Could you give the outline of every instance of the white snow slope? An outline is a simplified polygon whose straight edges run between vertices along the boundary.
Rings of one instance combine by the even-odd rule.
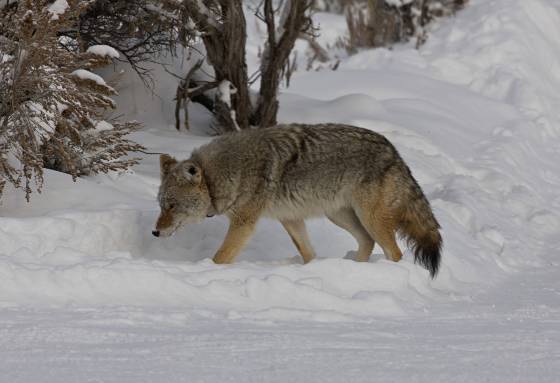
[[[434,27],[427,44],[418,51],[409,46],[365,51],[343,60],[337,71],[297,72],[281,96],[281,122],[339,122],[357,125],[385,134],[402,154],[427,195],[442,226],[445,245],[439,278],[430,281],[427,271],[413,264],[409,250],[399,264],[386,261],[378,247],[368,265],[351,261],[355,244],[351,237],[322,218],[309,222],[309,231],[319,259],[303,266],[289,238],[277,222],[262,220],[252,241],[234,265],[214,265],[211,260],[228,226],[222,216],[182,228],[173,238],[157,239],[150,234],[157,215],[158,157],[148,155],[131,173],[80,179],[74,184],[67,175],[47,171],[44,192],[27,204],[19,191],[7,190],[0,211],[0,382],[40,382],[83,381],[110,382],[346,382],[530,382],[556,382],[560,373],[560,286],[558,252],[560,245],[560,95],[560,2],[553,0],[472,0],[466,10]],[[208,141],[208,113],[194,104],[191,110],[191,132],[175,132],[172,119],[174,79],[159,70],[157,74],[158,97],[152,97],[130,73],[124,76],[118,99],[122,113],[146,123],[146,128],[134,136],[151,150],[187,158],[192,149]],[[338,37],[342,23],[331,15],[317,14],[326,41]],[[258,28],[250,24],[249,64],[254,68],[260,40]]]

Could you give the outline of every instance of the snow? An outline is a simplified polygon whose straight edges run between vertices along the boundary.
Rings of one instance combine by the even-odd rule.
[[[400,7],[411,3],[413,1],[411,0],[385,0],[385,3],[391,6],[398,7]]]
[[[81,79],[95,82],[97,84],[102,86],[106,86],[107,85],[103,78],[100,76],[87,70],[83,69],[77,69],[72,72],[71,75],[75,76]]]
[[[65,13],[69,6],[68,2],[65,0],[55,0],[48,8],[48,12],[51,13],[51,20],[58,20],[60,15],[64,13]]]
[[[0,53],[0,64],[6,63],[14,58],[12,55],[5,54],[1,52]]]
[[[229,107],[231,107],[231,94],[236,92],[231,92],[233,86],[230,81],[226,80],[223,80],[218,86],[218,90],[219,98],[223,103]]]
[[[321,322],[319,317],[298,320],[280,321],[257,317],[250,319],[233,316],[220,318],[207,311],[163,310],[155,312],[151,309],[132,307],[107,307],[102,310],[70,308],[58,311],[31,308],[21,309],[6,309],[0,320],[0,341],[4,365],[3,378],[11,382],[101,381],[106,382],[136,382],[141,381],[192,382],[284,382],[288,381],[307,382],[323,381],[330,382],[465,382],[555,382],[560,371],[557,352],[560,339],[558,328],[558,289],[551,291],[550,284],[557,285],[555,274],[530,273],[526,276],[537,285],[532,285],[516,277],[494,294],[477,299],[477,303],[446,306],[421,317],[405,318],[372,318],[367,321]],[[519,289],[521,283],[526,290],[512,306],[509,291]]]
[[[102,120],[101,121],[97,121],[95,124],[95,129],[98,131],[113,130],[114,128],[114,126],[110,123],[106,121]]]
[[[227,80],[222,80],[218,86],[217,91],[217,95],[220,100],[230,109],[230,114],[231,118],[234,123],[237,130],[241,130],[237,124],[236,119],[236,112],[231,107],[232,103],[231,99],[231,95],[236,93],[236,89],[231,82]]]
[[[560,50],[554,37],[560,34],[560,6],[551,0],[471,0],[465,10],[431,28],[427,44],[419,52],[409,46],[363,51],[342,61],[337,71],[296,72],[280,98],[280,122],[347,122],[383,133],[395,144],[424,190],[442,227],[444,242],[443,264],[437,279],[430,280],[427,271],[413,264],[410,250],[399,264],[386,261],[377,247],[369,264],[352,262],[356,245],[351,237],[324,219],[312,220],[308,226],[318,259],[305,266],[279,223],[262,219],[255,235],[234,265],[215,265],[210,260],[227,230],[227,219],[218,216],[183,228],[174,237],[159,240],[150,235],[158,212],[156,197],[159,181],[158,155],[144,154],[144,160],[130,172],[77,179],[76,184],[66,175],[46,170],[44,191],[27,205],[21,192],[7,188],[0,207],[0,367],[7,382],[57,381],[252,381],[283,382],[287,381],[554,382],[560,373],[560,292],[558,252],[560,245],[559,146],[560,106]],[[134,137],[152,152],[166,152],[181,158],[211,139],[210,115],[197,105],[191,106],[191,132],[175,132],[172,109],[176,79],[155,67],[157,97],[142,89],[133,73],[125,72],[116,99],[123,114],[146,124]],[[249,73],[259,67],[255,55],[263,38],[250,26]],[[321,23],[326,41],[336,38],[328,23]],[[175,73],[188,71],[176,62]]]
[[[103,57],[118,58],[119,56],[119,52],[115,49],[109,46],[105,45],[93,45],[93,46],[88,47],[87,52]]]

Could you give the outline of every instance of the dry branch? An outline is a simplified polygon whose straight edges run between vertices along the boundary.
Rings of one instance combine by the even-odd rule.
[[[312,24],[308,11],[312,4],[311,0],[285,0],[278,29],[275,20],[275,14],[272,0],[264,0],[262,18],[265,22],[268,36],[261,62],[261,83],[258,102],[251,123],[257,126],[264,127],[276,125],[277,121],[278,105],[277,94],[283,72],[289,77],[291,73],[289,66],[289,56],[298,37],[302,34],[312,30]]]
[[[195,24],[206,49],[207,59],[213,68],[215,76],[214,81],[217,85],[227,80],[236,90],[231,99],[231,106],[220,105],[220,99],[214,99],[212,109],[223,129],[229,132],[238,128],[244,129],[249,126],[249,116],[251,109],[249,95],[247,68],[245,57],[246,33],[246,24],[241,0],[225,0],[204,2],[188,0],[184,2],[183,24],[188,27],[191,21]],[[232,110],[236,121],[231,120]]]
[[[309,11],[313,0],[283,0],[280,11],[274,9],[272,0],[264,0],[257,11],[257,15],[267,26],[267,39],[263,53],[260,70],[260,88],[256,105],[252,105],[249,95],[249,81],[245,59],[246,53],[246,23],[241,0],[212,0],[203,2],[192,0],[185,0],[183,4],[183,16],[184,33],[193,33],[193,26],[198,31],[197,35],[204,43],[207,61],[214,68],[214,77],[212,87],[218,87],[213,99],[204,93],[190,94],[189,99],[201,103],[213,112],[223,132],[248,128],[249,124],[261,127],[275,125],[278,111],[278,103],[277,94],[281,79],[285,78],[289,83],[290,75],[295,69],[295,60],[290,62],[290,54],[297,38],[313,31]],[[180,115],[180,107],[186,105],[182,101],[176,108],[176,116]],[[178,99],[184,100],[183,90],[178,89]],[[190,74],[189,79],[189,87],[196,83]],[[275,15],[280,12],[279,23],[275,22]]]
[[[109,64],[111,60],[107,57],[81,51],[75,40],[64,46],[60,44],[59,31],[71,28],[86,4],[70,0],[68,10],[54,18],[48,9],[49,1],[19,1],[17,9],[10,18],[1,20],[10,32],[0,39],[0,189],[8,182],[24,189],[28,200],[33,189],[40,190],[43,182],[43,168],[49,168],[70,173],[74,178],[82,175],[126,169],[139,160],[135,158],[128,158],[127,154],[143,148],[139,145],[127,139],[126,135],[138,128],[138,123],[113,121],[109,122],[105,116],[106,111],[114,108],[115,104],[110,97],[116,92],[99,77],[88,70]]]

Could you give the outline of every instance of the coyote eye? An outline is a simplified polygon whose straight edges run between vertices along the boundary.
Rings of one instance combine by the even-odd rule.
[[[169,204],[168,207],[168,209],[173,209],[175,206],[175,204]]]

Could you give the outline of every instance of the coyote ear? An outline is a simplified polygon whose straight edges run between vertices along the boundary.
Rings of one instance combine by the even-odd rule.
[[[170,156],[166,154],[164,154],[160,156],[160,170],[162,178],[167,174],[173,165],[177,164],[177,160]]]
[[[202,172],[201,168],[197,165],[191,162],[186,162],[182,164],[182,172],[181,172],[184,179],[188,182],[196,185],[200,183],[202,178]]]

